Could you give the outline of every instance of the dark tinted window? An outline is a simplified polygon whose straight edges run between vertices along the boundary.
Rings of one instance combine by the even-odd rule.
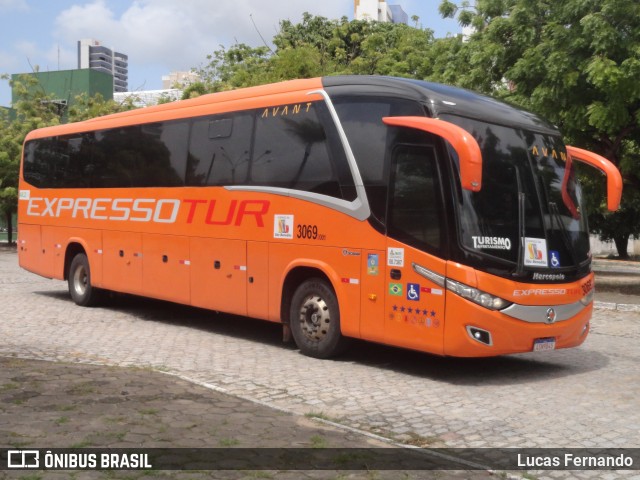
[[[271,107],[259,112],[256,121],[255,140],[251,164],[250,184],[302,190],[343,198],[340,177],[340,170],[344,171],[348,168],[342,149],[332,147],[337,141],[328,142],[329,133],[325,128],[326,123],[320,119],[326,108],[325,103],[315,102],[305,104]]]
[[[178,186],[183,184],[186,161],[186,141],[188,133],[188,124],[185,122],[164,124],[158,123],[127,127],[95,132],[95,145],[92,156],[94,187],[137,187]]]
[[[189,149],[189,159],[187,173],[187,184],[196,186],[205,185],[241,185],[246,183],[249,165],[254,116],[251,112],[232,115],[206,117],[195,120],[192,125]]]
[[[386,200],[388,191],[390,150],[397,140],[398,129],[389,128],[383,123],[382,118],[388,116],[425,116],[424,108],[417,102],[403,99],[361,96],[336,96],[333,100],[337,112],[348,139],[366,189],[372,213],[385,224]]]
[[[429,146],[401,145],[394,150],[394,157],[392,177],[393,181],[389,205],[389,235],[396,239],[425,250],[438,251],[442,248],[442,233],[444,229],[442,225],[443,213],[441,204],[440,185],[434,148]]]
[[[92,188],[141,187],[164,187],[183,185],[187,158],[187,142],[189,127],[188,121],[149,124],[84,133],[72,136],[65,136],[34,140],[26,144],[24,172],[25,180],[35,186],[43,188]]]
[[[26,181],[36,186],[43,187],[63,187],[69,184],[85,187],[89,185],[85,173],[85,163],[84,154],[86,147],[83,136],[76,136],[72,137],[57,137],[40,139],[28,142],[25,148],[24,176]]]

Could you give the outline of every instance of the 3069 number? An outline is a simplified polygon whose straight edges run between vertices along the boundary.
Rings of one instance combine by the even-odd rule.
[[[305,225],[297,224],[297,238],[310,239],[318,239],[319,235],[318,233],[318,229],[317,225]]]

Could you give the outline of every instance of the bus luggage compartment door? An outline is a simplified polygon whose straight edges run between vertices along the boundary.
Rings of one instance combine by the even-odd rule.
[[[42,251],[41,230],[40,225],[19,224],[18,231],[18,244],[19,266],[31,272],[47,277],[51,277],[52,266],[50,261],[45,260],[45,256]]]
[[[192,305],[203,308],[241,315],[247,315],[247,265],[246,242],[242,240],[203,238],[191,238],[190,251],[193,262],[191,266],[191,301]]]
[[[135,294],[142,294],[142,237],[140,233],[114,231],[103,231],[103,270],[102,287],[113,291]]]
[[[148,296],[186,304],[190,303],[190,275],[191,261],[189,253],[189,238],[181,236],[146,234],[143,237],[143,284],[144,294]]]

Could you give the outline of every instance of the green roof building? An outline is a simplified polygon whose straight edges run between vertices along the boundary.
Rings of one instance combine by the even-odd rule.
[[[40,85],[46,94],[52,97],[52,101],[63,108],[73,105],[75,97],[83,93],[91,97],[99,92],[105,100],[113,100],[113,78],[110,74],[91,69],[77,69],[75,70],[68,70],[45,72],[39,72],[24,74],[12,74],[12,81],[16,80],[22,75],[27,75],[32,76],[38,79]],[[15,89],[12,89],[12,104],[19,100],[16,93]]]

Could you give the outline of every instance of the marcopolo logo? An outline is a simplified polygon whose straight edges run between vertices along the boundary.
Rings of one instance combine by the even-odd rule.
[[[534,272],[533,275],[532,279],[535,280],[548,281],[552,281],[565,280],[565,274],[554,274],[542,273]]]
[[[507,250],[511,250],[512,246],[511,240],[508,238],[499,237],[479,236],[472,236],[473,244],[474,248],[479,249]]]

